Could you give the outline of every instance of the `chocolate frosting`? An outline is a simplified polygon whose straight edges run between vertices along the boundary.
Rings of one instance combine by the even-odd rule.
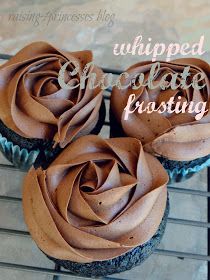
[[[144,152],[140,141],[133,138],[117,138],[105,140],[98,136],[88,135],[78,139],[67,147],[45,171],[41,168],[36,170],[32,167],[24,180],[23,199],[23,206],[25,221],[33,238],[41,250],[51,257],[82,263],[111,259],[120,255],[147,241],[155,234],[162,220],[166,204],[168,175],[158,160],[150,154]]]
[[[183,90],[180,86],[176,91],[170,88],[163,90],[159,87],[155,89],[151,89],[146,86],[142,86],[136,90],[130,88],[121,90],[114,86],[111,98],[111,109],[116,118],[117,122],[121,125],[126,135],[138,138],[142,141],[145,150],[155,155],[165,157],[171,160],[183,161],[187,160],[191,160],[205,156],[210,153],[210,101],[210,68],[209,64],[202,60],[193,58],[184,58],[175,60],[171,62],[160,62],[160,69],[159,74],[152,84],[158,83],[165,74],[170,73],[182,73],[185,66],[190,66],[188,82],[190,84],[194,75],[198,73],[204,73],[205,77],[203,81],[206,85],[203,89],[199,90],[192,87]],[[156,102],[157,107],[163,102],[167,102],[172,97],[179,101],[176,96],[182,96],[181,102],[207,102],[206,108],[209,111],[199,120],[195,120],[195,113],[191,113],[187,112],[178,114],[166,112],[162,114],[155,112],[150,113],[144,112],[139,114],[137,110],[128,116],[128,120],[124,120],[124,111],[130,94],[135,94],[135,101],[144,102],[145,106],[150,102]],[[145,83],[148,79],[149,72],[153,63],[150,61],[146,61],[135,64],[125,71],[129,74],[129,78],[121,77],[121,84],[126,85],[139,73],[145,73]],[[178,82],[181,80],[178,77]]]
[[[93,90],[86,86],[85,90],[76,87],[79,82],[83,68],[86,64],[92,61],[92,51],[65,52],[57,49],[45,42],[34,42],[21,50],[7,62],[0,67],[0,94],[1,104],[0,117],[7,127],[11,129],[20,135],[27,138],[36,138],[53,140],[62,147],[79,136],[87,134],[95,127],[99,117],[99,111],[102,100],[102,91],[99,87]],[[76,65],[79,65],[79,70],[77,75],[71,77],[66,73],[66,81],[77,88],[73,89],[62,89],[58,82],[58,76],[60,69],[68,60],[72,62],[67,70],[71,71],[75,69]],[[95,66],[90,71],[96,74],[96,80],[100,80],[103,74],[102,70]],[[89,83],[87,79],[86,85]]]

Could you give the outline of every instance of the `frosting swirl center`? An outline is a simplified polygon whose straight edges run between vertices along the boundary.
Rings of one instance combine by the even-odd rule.
[[[144,152],[139,140],[131,138],[102,139],[98,136],[83,136],[70,144],[46,170],[32,168],[26,177],[24,185],[23,202],[24,216],[30,232],[40,249],[50,256],[57,258],[86,263],[96,261],[111,259],[120,255],[149,240],[156,232],[161,222],[165,210],[167,195],[166,185],[168,181],[168,175],[157,159]]]

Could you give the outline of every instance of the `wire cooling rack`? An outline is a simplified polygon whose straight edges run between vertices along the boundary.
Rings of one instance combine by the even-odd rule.
[[[208,232],[208,240],[210,240],[210,166],[207,169],[207,191],[204,191],[192,189],[182,188],[171,185],[168,186],[169,193],[175,192],[188,195],[199,196],[207,200],[208,204],[208,221],[206,222],[201,221],[184,219],[174,218],[168,218],[168,223],[192,226],[203,228],[206,228]],[[55,265],[54,269],[50,269],[46,268],[13,263],[5,262],[0,261],[0,268],[12,269],[21,271],[30,272],[41,273],[53,276],[53,280],[59,280],[59,276],[65,276],[70,279],[86,279],[87,277],[78,276],[70,272],[64,271],[57,265]],[[210,270],[210,241],[208,244],[208,255],[195,254],[188,252],[184,252],[172,250],[156,249],[154,253],[155,254],[172,257],[176,257],[182,259],[192,259],[204,261],[208,261],[208,273]],[[31,238],[29,232],[25,231],[18,230],[5,228],[0,228],[0,234],[3,234],[17,236],[22,236],[27,238]],[[0,202],[21,203],[21,198],[17,197],[8,196],[0,195]],[[15,167],[11,165],[4,164],[0,164],[0,169],[13,171],[14,170],[22,172]],[[115,69],[103,68],[104,73],[111,73],[115,75],[119,75],[122,71]],[[0,60],[8,60],[12,56],[5,54],[0,54]],[[104,97],[109,103],[110,90],[108,90]],[[112,280],[116,279],[120,280],[120,278],[104,277],[102,279]],[[105,126],[110,126],[109,120],[104,123]]]

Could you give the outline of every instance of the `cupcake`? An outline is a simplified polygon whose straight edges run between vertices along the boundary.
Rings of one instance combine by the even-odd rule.
[[[141,263],[152,253],[159,243],[164,233],[169,209],[169,203],[167,199],[167,189],[168,175],[158,160],[148,153],[144,152],[140,141],[133,138],[115,138],[106,140],[94,135],[89,135],[81,137],[64,149],[54,161],[45,169],[32,167],[26,176],[23,189],[23,209],[25,221],[32,237],[40,249],[53,261],[74,273],[83,276],[102,276],[127,270]]]
[[[209,110],[210,90],[210,86],[209,82],[210,76],[210,65],[200,59],[190,58],[178,59],[171,62],[159,62],[160,68],[154,79],[153,84],[158,86],[154,89],[148,86],[148,79],[153,63],[148,61],[135,64],[126,71],[130,77],[121,76],[121,85],[130,85],[125,89],[113,88],[111,96],[111,108],[110,112],[111,132],[111,137],[128,136],[140,139],[146,151],[158,157],[158,158],[168,172],[171,182],[178,182],[184,179],[191,177],[195,172],[199,171],[210,164],[210,114]],[[163,104],[167,104],[172,99],[174,103],[171,111],[167,110],[157,111],[144,111],[139,113],[137,110],[125,118],[125,108],[132,93],[134,102],[130,104],[133,111],[136,105],[143,104],[143,109],[154,101],[156,109]],[[168,80],[166,80],[166,85],[170,83],[170,74],[177,74],[177,82],[179,84],[176,90],[171,87],[161,87],[160,82],[164,75],[168,75]],[[130,84],[135,84],[140,73],[144,74],[146,85],[137,87],[139,89],[132,89]],[[189,70],[189,74],[185,81],[188,88],[184,89],[181,83],[180,75],[187,66]],[[194,111],[196,104],[206,105],[206,111],[200,119],[196,117],[199,113]],[[204,78],[199,82],[199,90],[192,86],[193,80],[195,75],[203,75]],[[195,104],[190,111],[189,104]],[[188,104],[184,112],[183,104]],[[175,107],[179,110],[175,112]]]
[[[39,158],[55,156],[60,150],[80,136],[89,134],[98,134],[103,124],[105,113],[105,108],[103,100],[102,91],[99,87],[92,89],[89,86],[89,77],[85,82],[85,88],[80,88],[80,81],[86,64],[92,62],[92,52],[88,51],[68,52],[57,49],[45,42],[34,42],[21,50],[7,62],[0,67],[0,96],[1,100],[0,115],[0,148],[3,153],[14,165],[23,169],[27,169]],[[60,86],[59,80],[61,68],[64,64],[70,62],[65,72],[65,82],[72,87],[64,88]],[[89,74],[95,72],[96,82],[100,80],[103,74],[102,70],[94,66],[88,70]]]

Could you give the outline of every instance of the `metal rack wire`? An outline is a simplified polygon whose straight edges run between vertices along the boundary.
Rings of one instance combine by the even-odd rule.
[[[203,191],[191,189],[182,188],[173,186],[172,185],[168,186],[169,193],[172,192],[190,195],[200,196],[204,199],[206,198],[208,202],[208,221],[206,222],[185,219],[181,219],[170,217],[168,219],[168,223],[178,224],[182,225],[199,227],[202,228],[206,228],[208,231],[208,241],[210,237],[210,166],[207,173],[207,191]],[[72,276],[76,279],[86,279],[85,277],[81,277],[66,271],[61,271],[60,267],[56,265],[54,269],[50,269],[19,264],[4,262],[0,262],[0,268],[4,268],[17,270],[29,272],[44,273],[44,274],[53,275],[53,280],[58,280],[60,275],[61,276],[71,277]],[[208,244],[208,255],[197,254],[193,254],[188,252],[183,252],[170,250],[156,249],[154,253],[157,254],[166,256],[177,257],[182,259],[186,258],[191,259],[206,261],[208,262],[208,272],[210,265],[210,244]],[[25,231],[4,228],[0,228],[0,234],[3,234],[17,236],[22,236],[26,238],[30,238],[29,232]],[[6,196],[0,195],[0,203],[6,202],[17,203],[21,203],[21,198],[16,197]],[[13,166],[5,164],[0,164],[0,169],[4,170],[21,171]],[[123,72],[115,69],[102,68],[105,73],[111,73],[117,75]],[[4,54],[0,54],[0,59],[5,60],[10,59],[11,55]],[[104,277],[102,278],[109,280],[116,279],[121,280],[118,278]],[[105,94],[105,99],[109,101],[109,96]],[[109,122],[106,121],[104,125],[109,127]]]

